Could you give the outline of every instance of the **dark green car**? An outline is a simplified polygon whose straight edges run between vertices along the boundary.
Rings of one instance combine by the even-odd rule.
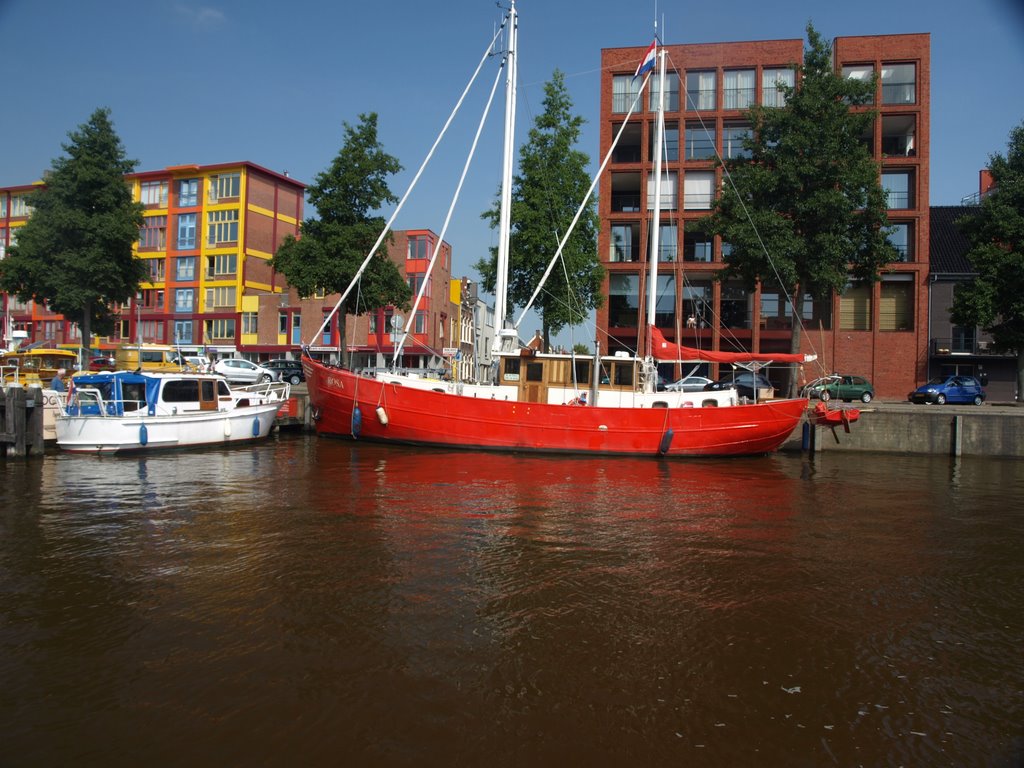
[[[810,395],[825,401],[832,399],[837,399],[847,402],[858,400],[864,403],[869,403],[874,397],[875,393],[872,384],[864,377],[852,375],[836,375],[827,378],[810,388]]]

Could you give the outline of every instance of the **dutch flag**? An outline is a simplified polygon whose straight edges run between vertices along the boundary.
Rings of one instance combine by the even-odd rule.
[[[634,80],[650,71],[654,68],[656,55],[656,39],[650,45],[636,71],[634,76]]]

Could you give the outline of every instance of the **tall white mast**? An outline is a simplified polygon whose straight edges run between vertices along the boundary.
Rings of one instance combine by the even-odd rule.
[[[514,145],[517,63],[517,14],[515,8],[515,0],[512,0],[509,15],[509,27],[506,80],[505,127],[501,190],[498,251],[496,265],[495,308],[496,333],[492,349],[495,353],[502,348],[502,333],[506,324],[509,259],[509,246],[511,226],[511,197],[514,156]]]
[[[664,141],[664,113],[666,54],[663,48],[659,48],[658,53],[659,63],[657,112],[654,151],[654,173],[653,210],[651,222],[651,231],[649,235],[650,246],[648,258],[648,273],[647,296],[648,300],[647,317],[647,328],[654,326],[656,317],[658,259],[660,250],[660,225],[663,145]],[[649,329],[645,335],[647,359],[651,357]]]

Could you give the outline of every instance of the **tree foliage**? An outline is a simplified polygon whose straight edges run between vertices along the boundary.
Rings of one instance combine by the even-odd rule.
[[[996,351],[1014,353],[1017,358],[1017,399],[1021,399],[1024,392],[1024,123],[1011,130],[1006,157],[996,154],[990,156],[989,168],[994,185],[990,193],[986,195],[975,213],[961,219],[958,224],[971,244],[967,256],[977,275],[972,281],[959,287],[955,295],[951,316],[954,323],[965,326],[979,326],[992,335],[993,345]]]
[[[318,174],[307,191],[309,201],[317,210],[318,218],[308,218],[301,223],[299,238],[288,236],[275,253],[271,263],[303,297],[317,292],[344,293],[385,226],[386,219],[373,213],[398,200],[388,188],[387,178],[403,169],[398,160],[385,152],[378,140],[376,113],[360,114],[358,125],[343,124],[345,141],[328,169]],[[397,267],[389,260],[385,250],[380,248],[360,278],[360,285],[339,310],[341,334],[344,340],[346,314],[350,305],[357,314],[389,305],[407,306],[411,292]]]
[[[18,230],[17,244],[9,249],[7,258],[0,264],[0,288],[25,300],[45,301],[49,309],[80,325],[84,347],[89,348],[91,333],[108,334],[113,328],[112,304],[127,302],[136,292],[145,274],[141,263],[132,256],[143,220],[141,204],[135,203],[123,176],[133,171],[137,162],[127,158],[111,122],[109,109],[97,109],[86,122],[68,134],[70,141],[61,146],[66,154],[54,160],[44,185],[30,194],[28,202],[34,211],[25,225]]]
[[[803,64],[797,67],[796,87],[780,86],[787,102],[783,108],[756,106],[748,110],[753,134],[743,143],[751,156],[727,161],[723,191],[705,225],[732,247],[721,278],[738,277],[751,289],[759,280],[765,289],[779,289],[785,296],[795,297],[797,290],[823,300],[844,290],[849,280],[876,281],[882,267],[898,257],[887,238],[886,198],[879,182],[879,168],[861,139],[870,130],[876,112],[851,108],[871,103],[876,83],[844,78],[834,70],[831,47],[809,23]],[[793,352],[800,351],[800,322],[794,323]],[[802,301],[790,305],[798,320]]]
[[[519,155],[519,173],[513,178],[508,289],[509,307],[525,307],[570,225],[591,183],[587,167],[590,157],[576,149],[584,119],[572,114],[572,102],[565,88],[564,75],[556,69],[551,80],[545,84],[543,111],[537,118]],[[602,300],[601,287],[604,272],[596,253],[598,217],[592,200],[584,211],[535,305],[542,318],[542,332],[546,349],[552,336],[566,326],[581,323]],[[493,292],[496,284],[497,250],[492,248],[491,256],[474,264],[485,290]],[[482,215],[495,229],[499,224],[500,201]]]

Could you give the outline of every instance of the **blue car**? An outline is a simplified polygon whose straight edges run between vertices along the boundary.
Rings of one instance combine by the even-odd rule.
[[[956,375],[935,378],[908,394],[908,400],[913,403],[944,404],[948,403],[952,404],[959,403],[980,405],[984,402],[986,395],[979,380],[972,376]]]

